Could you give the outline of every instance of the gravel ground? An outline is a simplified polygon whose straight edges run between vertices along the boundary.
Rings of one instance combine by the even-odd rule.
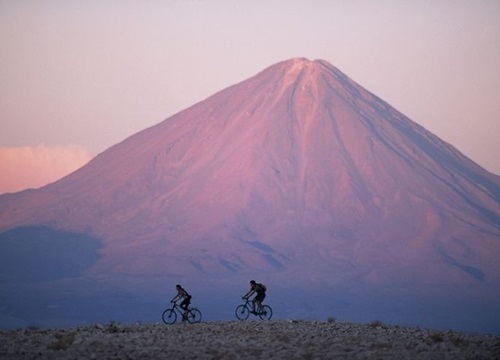
[[[500,359],[500,336],[495,336],[392,326],[376,322],[365,324],[284,320],[275,321],[213,322],[194,324],[97,324],[93,326],[58,329],[31,328],[0,332],[0,359],[72,359],[235,359],[399,359]]]

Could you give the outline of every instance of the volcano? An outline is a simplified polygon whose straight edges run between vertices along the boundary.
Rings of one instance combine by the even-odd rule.
[[[215,292],[224,297],[245,292],[249,278],[265,281],[282,316],[298,315],[316,317],[337,314],[355,320],[378,316],[380,320],[445,327],[499,331],[500,261],[500,177],[490,173],[362,87],[325,61],[297,58],[275,64],[251,78],[226,89],[104,151],[81,169],[43,188],[0,196],[1,279],[6,296],[3,306],[4,318],[27,321],[18,299],[31,290],[45,299],[46,310],[61,302],[50,296],[92,299],[103,287],[114,303],[122,301],[135,306],[143,298],[158,299],[169,292],[165,287],[180,281],[197,289],[205,300],[207,309],[218,302]],[[295,291],[308,293],[303,299],[292,299]],[[52,309],[51,314],[60,320],[65,316]],[[213,309],[214,318],[225,316]]]

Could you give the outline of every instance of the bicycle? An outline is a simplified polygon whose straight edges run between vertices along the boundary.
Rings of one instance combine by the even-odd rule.
[[[267,305],[263,305],[262,308],[264,310],[255,312],[253,310],[253,306],[248,298],[243,297],[241,298],[247,301],[244,304],[238,305],[235,310],[236,317],[240,320],[244,320],[248,319],[249,315],[252,314],[259,317],[264,320],[270,320],[272,316],[273,312],[271,307]]]
[[[176,302],[172,301],[172,308],[166,309],[162,314],[162,319],[164,323],[169,325],[175,323],[177,319],[178,313],[183,319],[184,315],[184,311]],[[202,315],[200,309],[193,307],[188,307],[187,317],[186,320],[192,324],[201,322]]]

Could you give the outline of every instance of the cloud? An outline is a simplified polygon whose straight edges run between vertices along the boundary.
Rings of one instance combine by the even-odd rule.
[[[93,155],[89,153],[86,149],[80,146],[71,145],[65,146],[47,146],[42,144],[37,146],[13,147],[0,147],[0,194],[15,192],[30,188],[38,188],[55,181],[70,173],[84,165],[92,159]]]

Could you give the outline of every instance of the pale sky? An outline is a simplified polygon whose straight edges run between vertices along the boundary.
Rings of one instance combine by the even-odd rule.
[[[60,177],[82,165],[92,157],[131,135],[151,126],[229,86],[249,78],[270,65],[294,57],[326,60],[363,86],[491,172],[500,174],[500,1],[496,0],[247,0],[151,0],[147,1],[115,0],[60,1],[52,0],[0,0],[0,193],[16,191],[29,187],[39,187]],[[18,178],[31,179],[31,183],[21,182]]]

